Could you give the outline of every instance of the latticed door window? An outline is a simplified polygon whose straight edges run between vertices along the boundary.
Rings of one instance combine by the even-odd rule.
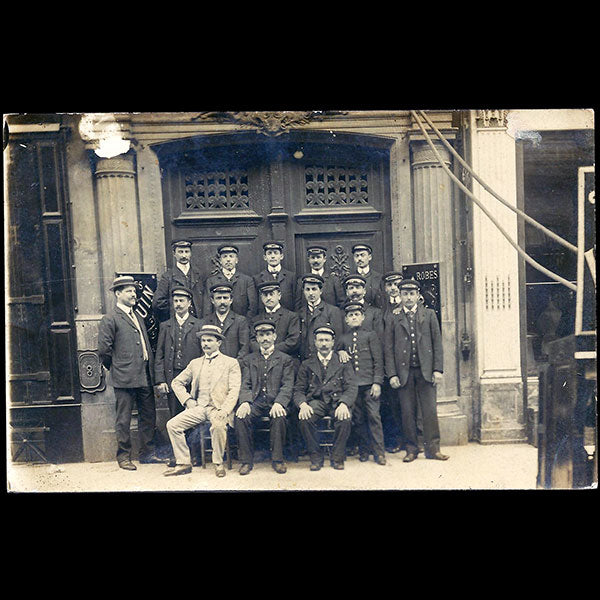
[[[243,170],[227,170],[215,172],[195,172],[185,175],[185,205],[187,210],[236,209],[248,209],[250,205],[250,198],[248,182],[248,173]]]
[[[325,206],[330,207],[337,206],[369,204],[368,187],[368,175],[366,169],[351,167],[306,165],[305,170],[305,194],[306,206],[313,207]]]

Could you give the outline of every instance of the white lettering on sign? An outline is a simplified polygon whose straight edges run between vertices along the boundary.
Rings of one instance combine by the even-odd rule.
[[[427,270],[429,271],[416,272],[414,277],[418,280],[429,280],[438,279],[439,273],[438,275],[438,271],[434,270]]]

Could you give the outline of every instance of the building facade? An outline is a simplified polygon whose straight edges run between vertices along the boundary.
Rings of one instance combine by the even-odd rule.
[[[171,240],[183,237],[193,241],[192,260],[207,277],[215,268],[216,248],[227,241],[240,247],[240,271],[253,275],[263,269],[262,243],[269,238],[285,242],[284,267],[301,275],[307,268],[305,247],[314,242],[328,247],[328,265],[341,276],[353,268],[351,246],[362,241],[374,247],[373,266],[377,271],[415,269],[426,284],[430,277],[444,341],[444,382],[437,395],[443,445],[526,442],[535,417],[536,371],[546,324],[553,310],[552,293],[538,299],[545,281],[528,267],[488,217],[453,182],[442,163],[487,206],[512,239],[544,256],[547,247],[506,207],[501,205],[463,168],[445,145],[432,134],[434,152],[410,110],[255,113],[134,113],[90,115],[5,115],[5,179],[8,342],[7,381],[11,423],[37,429],[47,455],[56,462],[114,460],[114,392],[105,380],[96,354],[98,323],[115,302],[108,288],[117,273],[133,273],[151,284],[172,264]],[[586,110],[547,111],[543,120],[536,111],[483,110],[427,111],[428,117],[477,174],[512,206],[527,210],[548,227],[571,221],[572,190],[565,177],[576,177],[577,168],[593,165],[593,114]],[[568,271],[569,258],[557,251],[551,257],[555,269]],[[158,425],[164,429],[168,409],[158,400]],[[569,319],[570,304],[563,299],[560,318]],[[576,230],[563,232],[572,239]]]

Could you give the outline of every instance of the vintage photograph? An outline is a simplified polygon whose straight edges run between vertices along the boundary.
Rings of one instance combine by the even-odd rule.
[[[524,109],[472,108],[377,110],[321,110],[3,114],[7,492],[14,494],[100,492],[260,492],[454,490],[584,490],[597,488],[596,255],[594,109],[541,107]]]

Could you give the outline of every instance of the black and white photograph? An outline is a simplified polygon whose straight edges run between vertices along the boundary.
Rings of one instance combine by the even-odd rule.
[[[386,110],[335,109],[166,112],[3,113],[5,295],[6,467],[8,493],[243,492],[597,490],[596,245],[594,108],[492,108],[477,106]]]

